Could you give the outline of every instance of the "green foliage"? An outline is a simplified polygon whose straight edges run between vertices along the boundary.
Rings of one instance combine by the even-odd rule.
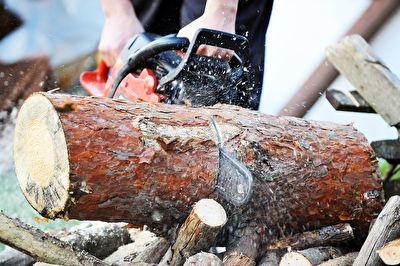
[[[379,158],[378,157],[379,163],[379,165],[382,177],[386,174],[386,172],[390,166],[390,165],[385,159]],[[389,180],[395,180],[400,179],[400,171],[399,171]],[[396,168],[396,170],[400,168],[400,166],[399,164]]]

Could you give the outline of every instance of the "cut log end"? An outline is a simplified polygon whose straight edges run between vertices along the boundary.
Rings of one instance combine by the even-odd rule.
[[[221,227],[226,223],[227,219],[226,213],[222,206],[217,202],[215,200],[209,199],[203,199],[196,203],[195,208],[195,212],[201,221],[206,225],[210,227]]]
[[[69,195],[68,191],[70,186],[69,175],[69,169],[68,150],[62,125],[56,110],[51,102],[44,96],[40,94],[30,96],[21,109],[16,124],[14,136],[14,156],[16,175],[21,189],[31,206],[43,216],[49,218],[54,218],[56,214],[60,212],[65,208]]]

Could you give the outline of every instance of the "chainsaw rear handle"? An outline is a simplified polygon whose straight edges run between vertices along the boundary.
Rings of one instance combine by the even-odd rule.
[[[119,85],[126,76],[141,67],[143,67],[147,60],[156,55],[162,52],[172,50],[180,50],[188,47],[190,43],[187,38],[182,38],[169,35],[164,37],[157,39],[143,47],[129,57],[126,63],[124,63],[118,72],[115,78],[112,86],[108,95],[109,98],[113,98],[116,92]]]

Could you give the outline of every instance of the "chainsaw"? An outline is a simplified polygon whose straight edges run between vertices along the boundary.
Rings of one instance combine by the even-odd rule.
[[[97,96],[137,101],[160,102],[192,106],[196,107],[213,105],[217,103],[224,103],[247,107],[252,84],[248,69],[249,42],[242,36],[206,29],[200,29],[196,33],[192,41],[172,35],[162,37],[149,33],[141,33],[134,36],[121,52],[120,57],[111,71],[101,59],[96,71],[83,72],[80,77],[81,84],[91,96]],[[219,145],[219,170],[216,189],[223,197],[236,205],[245,204],[249,199],[252,189],[253,178],[251,172],[239,161],[223,149],[223,140],[217,124],[214,119],[210,117],[217,134]],[[234,50],[234,55],[229,62],[223,59],[201,55],[196,53],[199,47],[204,44]],[[185,50],[185,55],[182,59],[173,50]]]
[[[83,72],[80,77],[81,84],[91,96],[99,96],[113,98],[122,98],[137,101],[160,102],[192,106],[196,107],[213,105],[217,103],[224,103],[247,107],[249,96],[253,86],[248,64],[249,50],[249,42],[245,37],[233,34],[207,29],[200,29],[196,33],[191,43],[187,38],[181,38],[174,35],[161,36],[150,33],[141,33],[134,36],[123,49],[118,60],[111,71],[101,59],[96,71]],[[234,50],[234,55],[229,62],[223,59],[197,54],[197,50],[201,44]],[[185,50],[185,55],[182,59],[173,50]]]

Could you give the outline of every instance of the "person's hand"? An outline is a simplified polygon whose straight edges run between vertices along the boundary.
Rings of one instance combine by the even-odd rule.
[[[131,37],[140,32],[144,32],[143,26],[137,18],[132,5],[128,0],[102,0],[101,3],[104,13],[106,17],[99,44],[98,49],[101,54],[103,59],[108,67],[113,67],[119,57],[119,55],[122,50]]]
[[[191,41],[196,31],[201,28],[205,28],[227,32],[231,33],[235,33],[235,25],[238,0],[208,0],[203,15],[186,26],[184,27],[178,32],[177,37],[186,37]],[[227,49],[206,45],[201,45],[196,53],[209,56],[213,56],[218,58],[222,58],[229,61],[233,55],[233,51]]]

